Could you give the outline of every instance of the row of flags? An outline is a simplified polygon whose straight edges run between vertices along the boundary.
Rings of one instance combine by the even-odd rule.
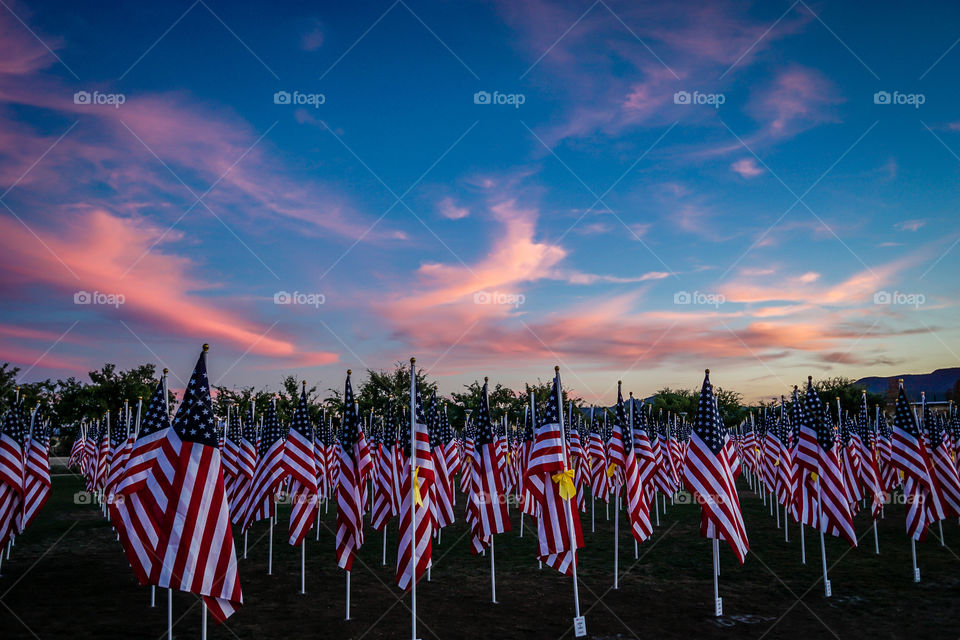
[[[471,531],[470,551],[481,554],[492,546],[494,536],[510,530],[508,500],[517,499],[524,514],[537,520],[537,559],[564,574],[576,576],[577,550],[585,545],[579,514],[586,512],[587,486],[593,499],[625,505],[632,536],[641,544],[653,534],[658,492],[670,496],[685,488],[701,507],[701,536],[725,541],[742,564],[750,548],[735,484],[742,468],[760,480],[797,521],[857,544],[852,521],[861,501],[869,501],[875,518],[893,490],[900,486],[908,497],[907,529],[912,538],[922,539],[931,522],[960,515],[960,486],[955,461],[960,439],[953,436],[956,418],[946,421],[923,405],[919,422],[901,389],[891,430],[879,409],[872,420],[865,399],[857,416],[833,415],[810,381],[802,397],[795,388],[792,401],[730,431],[724,424],[707,370],[692,420],[654,414],[648,404],[625,398],[619,385],[615,409],[600,421],[565,406],[558,371],[545,404],[539,406],[531,392],[521,428],[513,433],[491,417],[486,378],[478,405],[459,433],[453,429],[435,390],[422,393],[412,366],[409,398],[392,398],[379,422],[361,417],[347,371],[339,429],[325,413],[314,424],[305,384],[289,424],[283,424],[272,401],[257,420],[253,402],[245,415],[230,411],[221,425],[214,415],[207,376],[205,345],[173,420],[167,406],[166,371],[146,407],[128,408],[85,427],[72,448],[69,465],[79,467],[90,491],[99,493],[139,583],[199,593],[217,621],[223,621],[243,603],[231,524],[244,533],[257,521],[275,518],[279,499],[291,501],[288,543],[301,546],[318,521],[321,501],[336,502],[336,559],[348,575],[364,539],[364,517],[381,532],[396,518],[398,529],[396,585],[411,590],[431,567],[433,542],[456,517],[455,477],[467,499],[462,512]],[[45,424],[32,416],[29,435],[25,435],[23,407],[19,404],[4,417],[0,449],[0,544],[21,531],[40,507],[50,485]]]

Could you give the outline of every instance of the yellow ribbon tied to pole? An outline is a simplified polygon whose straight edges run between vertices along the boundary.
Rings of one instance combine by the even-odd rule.
[[[613,476],[616,470],[616,464],[614,463],[610,463],[607,468],[606,470],[606,474],[608,478]]]
[[[574,475],[575,473],[573,469],[568,469],[568,470],[554,474],[552,477],[553,482],[559,485],[559,493],[562,499],[569,500],[576,495],[576,490],[574,482]]]
[[[423,504],[422,498],[420,493],[420,489],[418,475],[420,467],[418,465],[414,470],[413,479],[414,497],[416,506],[422,506]]]

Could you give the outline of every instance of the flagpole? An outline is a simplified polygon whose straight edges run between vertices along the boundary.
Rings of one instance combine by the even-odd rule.
[[[714,590],[715,612],[715,616],[718,617],[722,616],[722,600],[719,596],[718,587],[719,565],[719,546],[717,537],[712,539],[713,555],[713,576]]]
[[[826,556],[824,537],[824,521],[822,505],[822,482],[819,476],[817,480],[818,486],[818,504],[819,518],[818,525],[821,547],[822,568],[823,574],[825,597],[830,597],[832,593],[831,585],[828,578],[828,574]]]
[[[268,575],[272,575],[272,568],[273,546],[273,536],[274,522],[272,517],[268,517],[269,523],[269,539],[268,562]]]
[[[578,587],[577,568],[576,539],[572,515],[571,499],[566,499],[565,503],[569,537],[572,568],[573,587],[575,603],[575,616],[574,620],[575,636],[581,637],[586,635],[586,626],[585,617],[581,616]],[[568,459],[567,452],[567,446],[565,434],[562,401],[562,389],[559,376],[559,367],[558,364],[555,368],[555,378],[557,385],[557,392],[558,414],[560,425],[561,440],[563,451],[564,474],[568,471],[567,464]],[[575,491],[572,499],[576,499]]]
[[[805,544],[805,539],[804,524],[801,520],[800,525],[801,549],[801,560],[802,564],[806,565]]]
[[[173,640],[173,600],[172,589],[168,588],[167,590],[168,594],[167,622],[168,631],[167,636],[168,640]]]
[[[201,640],[207,640],[207,617],[208,609],[206,603],[202,603],[202,613],[201,636]]]
[[[919,569],[917,565],[916,554],[916,548],[915,539],[911,534],[911,553],[913,573],[913,580],[916,584],[920,582],[920,573]]]
[[[350,620],[350,595],[351,591],[350,586],[351,571],[346,569],[346,592],[345,603],[346,609],[345,616],[345,620],[348,621]]]
[[[634,447],[636,441],[634,437],[633,407],[634,403],[633,396],[633,392],[629,392],[629,403],[630,401],[629,414],[629,423],[630,429],[631,447],[634,452],[636,456],[636,451]],[[635,536],[633,540],[634,546],[634,560],[638,559],[638,543]],[[629,509],[629,501],[628,503],[628,511]]]
[[[301,542],[301,589],[300,593],[305,595],[305,540]]]
[[[495,536],[491,533],[490,540],[490,546],[491,584],[492,603],[497,605],[496,592],[495,567],[494,555],[495,557],[494,548],[494,542]]]
[[[411,625],[412,640],[417,640],[417,612],[416,591],[417,556],[416,541],[417,521],[416,496],[412,494],[410,498],[411,518]],[[416,373],[415,358],[411,356],[410,363],[410,395],[409,393],[411,429],[410,479],[411,493],[416,493],[416,463],[417,459],[416,436]]]

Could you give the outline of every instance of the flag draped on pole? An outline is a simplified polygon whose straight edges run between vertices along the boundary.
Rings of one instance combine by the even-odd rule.
[[[49,448],[49,425],[41,420],[37,409],[34,414],[32,428],[28,438],[24,458],[24,473],[22,511],[18,528],[22,533],[33,521],[48,499],[51,489],[50,469],[48,456]]]
[[[438,404],[436,389],[435,389],[429,413],[428,425],[434,470],[434,481],[431,485],[431,505],[434,515],[434,534],[438,533],[440,529],[454,522],[453,494],[454,488],[452,475],[449,471],[447,464],[446,443],[443,424],[445,413],[441,414]]]
[[[231,507],[231,523],[238,525],[243,522],[245,515],[244,509],[246,500],[249,493],[258,462],[256,423],[254,415],[254,409],[253,400],[251,399],[246,422],[241,424],[236,461],[237,474],[233,484],[233,496],[230,503]]]
[[[134,436],[129,424],[129,414],[126,401],[124,407],[118,414],[118,420],[112,430],[110,439],[111,443],[111,452],[104,492],[108,503],[114,500],[116,490],[119,486],[119,482],[123,477],[125,468],[132,450],[134,440]]]
[[[23,496],[24,464],[23,451],[24,427],[22,400],[7,412],[0,430],[0,550],[2,550],[12,535],[16,533],[16,524],[21,511]]]
[[[160,541],[162,521],[172,490],[178,451],[173,435],[168,409],[164,369],[163,378],[159,381],[140,424],[140,429],[109,508],[110,517],[133,571],[141,585],[156,583],[156,575],[161,557],[157,555],[157,547]]]
[[[906,396],[901,379],[895,411],[891,444],[893,465],[903,474],[903,492],[907,508],[906,521],[906,529],[909,536],[915,540],[925,540],[929,525],[946,517],[940,491],[933,468],[933,462],[930,458],[914,415]]]
[[[816,434],[818,495],[820,503],[821,529],[824,533],[844,538],[853,547],[857,546],[856,534],[853,526],[852,516],[836,447],[837,441],[828,419],[825,408],[812,384],[812,378],[808,378],[808,385],[804,400],[807,420],[812,428],[808,430]]]
[[[86,428],[82,422],[76,439],[75,439],[70,451],[67,466],[69,468],[77,468],[82,475],[86,471],[86,459],[84,453],[86,438]]]
[[[940,493],[944,516],[948,518],[955,518],[960,517],[960,480],[950,446],[947,442],[943,424],[934,418],[923,394],[922,398],[923,410],[923,428],[926,439],[927,452],[932,465],[933,476]]]
[[[862,402],[857,418],[857,428],[859,432],[859,439],[861,466],[861,480],[871,499],[872,507],[871,518],[876,519],[880,516],[882,508],[886,500],[886,496],[881,483],[881,475],[878,456],[878,439],[869,427],[869,415],[867,403],[866,390],[862,394]]]
[[[371,524],[376,530],[381,531],[385,528],[390,519],[399,513],[397,445],[396,424],[396,411],[391,394],[388,401],[381,441],[381,451],[377,459],[373,477],[374,483],[374,494],[371,512]]]
[[[488,546],[492,535],[505,532],[511,529],[501,473],[502,455],[496,444],[494,429],[489,410],[488,382],[485,380],[475,422],[476,427],[475,446],[471,468],[472,478],[467,504],[467,520],[472,529],[471,550],[475,554],[479,553]]]
[[[684,467],[684,481],[702,507],[701,534],[705,537],[716,538],[727,541],[742,565],[749,547],[730,460],[735,456],[734,445],[719,417],[709,376],[709,370],[706,370],[692,429]]]
[[[229,417],[225,431],[222,452],[222,462],[225,485],[232,516],[237,508],[238,498],[238,491],[242,482],[240,471],[240,449],[242,437],[242,429],[239,411],[231,411],[231,407],[228,407]]]
[[[336,551],[338,566],[350,572],[356,552],[363,544],[363,493],[365,489],[365,479],[372,465],[368,447],[361,428],[361,419],[357,412],[350,377],[351,373],[348,369],[343,399],[344,405],[340,438],[339,465],[339,483],[337,487],[337,509]]]
[[[157,586],[179,590],[201,595],[215,621],[221,623],[242,605],[242,598],[228,504],[223,482],[219,436],[209,391],[206,360],[208,346],[204,345],[173,422],[171,439],[177,452],[173,479],[163,523],[158,555],[162,559]]]
[[[401,471],[400,502],[396,583],[402,589],[407,590],[423,576],[432,559],[432,525],[430,513],[430,485],[434,480],[433,456],[430,447],[428,429],[418,382],[415,372],[411,370],[411,414],[406,422],[400,445],[403,450],[403,466]]]
[[[635,427],[628,417],[623,401],[622,392],[618,382],[618,394],[613,439],[620,438],[624,458],[625,500],[632,533],[637,542],[643,542],[652,535],[653,528],[650,519],[650,503],[651,493],[645,490],[645,486],[649,481],[643,474],[652,472],[652,453],[645,432],[642,436],[646,443],[644,451],[638,451],[635,445]],[[631,394],[630,400],[632,408],[633,399]],[[637,458],[643,456],[643,461]]]
[[[267,410],[263,426],[259,435],[257,464],[252,478],[244,507],[244,516],[242,524],[242,531],[247,531],[254,522],[271,517],[275,514],[275,499],[287,474],[283,464],[286,438],[286,430],[281,426],[276,412],[275,399],[273,399]]]
[[[313,431],[304,381],[299,401],[294,413],[284,448],[283,466],[290,478],[288,491],[292,504],[289,525],[289,544],[296,546],[302,544],[305,537],[314,525],[319,506],[316,465],[313,441]]]
[[[566,575],[572,575],[576,560],[576,549],[584,546],[578,511],[572,501],[577,496],[574,481],[574,470],[566,456],[560,411],[561,388],[558,373],[554,379],[550,395],[543,413],[543,418],[536,430],[525,481],[525,489],[529,491],[537,505],[538,517],[538,557],[541,561]]]

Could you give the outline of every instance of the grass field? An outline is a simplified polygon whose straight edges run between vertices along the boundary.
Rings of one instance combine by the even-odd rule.
[[[910,547],[904,532],[904,507],[891,505],[879,525],[880,555],[875,555],[868,516],[861,513],[856,522],[862,546],[851,550],[840,540],[827,539],[827,555],[834,597],[823,597],[818,537],[807,531],[807,565],[800,565],[799,529],[791,522],[789,544],[759,498],[741,482],[741,496],[751,549],[742,568],[726,546],[721,546],[720,590],[725,616],[713,617],[710,541],[698,537],[699,506],[669,506],[652,538],[639,547],[640,560],[634,560],[633,542],[621,518],[620,590],[613,590],[613,521],[607,521],[602,503],[597,504],[595,533],[590,533],[590,513],[582,515],[587,545],[580,555],[580,596],[590,638],[759,638],[799,637],[954,638],[960,617],[960,557],[933,537],[917,547],[923,582],[914,585],[910,573]],[[54,493],[32,528],[16,541],[12,556],[0,568],[0,638],[163,638],[166,627],[166,594],[159,594],[157,608],[149,608],[149,589],[138,586],[110,527],[94,506],[74,503],[74,493],[83,488],[79,479],[66,475],[54,477]],[[352,621],[344,621],[344,574],[335,564],[333,527],[336,516],[332,507],[322,518],[319,542],[308,539],[306,595],[299,595],[300,550],[286,544],[286,510],[275,531],[273,576],[267,576],[268,524],[259,522],[249,533],[248,559],[239,561],[245,606],[223,626],[210,625],[210,639],[299,638],[409,638],[409,598],[393,586],[396,526],[388,532],[388,566],[381,566],[382,535],[370,529],[352,576]],[[519,512],[512,509],[513,531],[495,538],[498,605],[490,602],[489,558],[471,556],[462,516],[463,496],[458,494],[458,522],[444,530],[441,544],[435,546],[432,582],[419,586],[420,638],[572,638],[572,580],[548,569],[538,570],[531,527],[519,538]],[[175,637],[198,639],[202,609],[193,595],[177,593],[174,598]],[[947,542],[960,545],[960,529],[952,520],[943,528]],[[242,537],[237,537],[238,555],[242,555]]]

